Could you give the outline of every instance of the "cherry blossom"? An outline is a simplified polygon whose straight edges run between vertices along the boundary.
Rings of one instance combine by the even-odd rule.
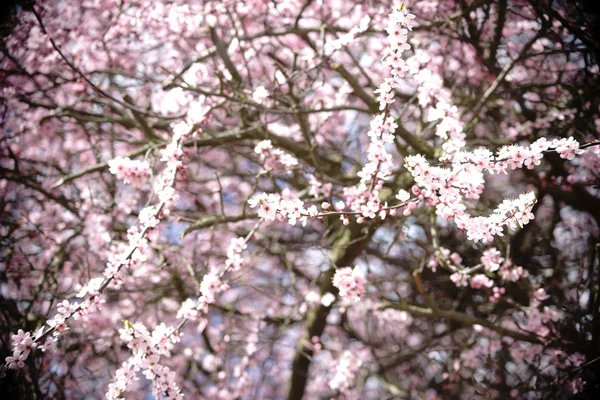
[[[355,301],[359,301],[365,293],[365,286],[366,280],[364,275],[358,266],[353,267],[355,268],[346,267],[337,270],[333,278],[333,284],[339,291],[341,297]]]
[[[130,184],[135,187],[142,187],[146,184],[151,173],[150,167],[148,161],[132,160],[129,158],[118,157],[108,162],[111,173],[115,175],[119,179],[124,181],[124,183]]]
[[[44,0],[12,9],[3,31],[0,119],[0,187],[1,191],[0,260],[4,362],[0,369],[5,397],[130,398],[200,398],[375,399],[395,397],[434,398],[493,398],[594,397],[596,384],[595,313],[599,227],[600,106],[594,91],[599,79],[592,13],[583,16],[565,2],[469,2],[429,0],[392,4],[320,1],[105,1]]]

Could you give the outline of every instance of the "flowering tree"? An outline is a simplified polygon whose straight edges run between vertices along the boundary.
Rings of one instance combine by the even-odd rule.
[[[600,368],[599,176],[600,170],[599,46],[585,17],[555,0],[415,0],[411,5],[381,1],[247,1],[47,0],[22,3],[10,34],[2,41],[2,97],[0,263],[2,390],[13,398],[158,398],[260,399],[495,398],[581,397],[598,389]]]

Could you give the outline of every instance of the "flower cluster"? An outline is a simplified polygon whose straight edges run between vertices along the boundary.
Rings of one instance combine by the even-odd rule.
[[[458,287],[464,287],[468,286],[469,282],[469,276],[465,273],[461,271],[457,271],[450,276],[450,280]]]
[[[151,334],[143,324],[139,323],[131,324],[126,321],[125,328],[119,330],[121,338],[132,351],[133,355],[117,372],[114,381],[110,384],[106,395],[107,399],[119,399],[122,393],[127,390],[135,378],[135,373],[141,370],[144,376],[152,381],[152,393],[157,398],[165,398],[171,400],[181,400],[183,396],[175,381],[175,373],[166,366],[158,364],[162,355],[169,356],[174,344],[180,340],[174,328],[167,327],[163,324],[157,326]]]
[[[504,262],[504,258],[500,255],[501,253],[495,248],[490,248],[484,252],[480,259],[480,260],[486,271],[492,272],[497,271]]]
[[[146,261],[145,253],[149,246],[146,237],[147,233],[158,225],[159,220],[169,215],[171,209],[176,203],[178,196],[173,187],[176,181],[177,173],[183,171],[184,167],[181,160],[183,156],[182,145],[192,132],[191,124],[187,122],[181,122],[173,127],[173,139],[167,148],[172,149],[163,154],[163,159],[166,163],[165,167],[154,183],[154,189],[160,201],[159,205],[151,205],[144,208],[140,211],[139,218],[140,225],[130,227],[127,232],[128,246],[118,246],[118,250],[109,256],[107,264],[103,274],[104,278],[94,278],[80,290],[78,297],[88,297],[80,302],[70,302],[66,300],[59,303],[56,315],[47,321],[47,330],[35,338],[34,342],[48,336],[51,332],[55,340],[68,329],[67,321],[71,318],[76,319],[98,309],[104,300],[101,295],[104,289],[111,285],[118,288],[123,282],[121,272],[123,268],[134,268]],[[120,179],[137,187],[144,183],[150,174],[149,163],[118,157],[109,162],[110,172],[116,175]],[[9,357],[5,360],[9,365],[20,366],[30,353],[28,351],[19,353],[17,358]]]
[[[452,159],[466,144],[465,140],[466,135],[463,131],[463,125],[460,119],[458,107],[452,105],[452,93],[449,89],[445,87],[443,77],[430,69],[432,59],[430,55],[426,52],[422,50],[415,50],[415,56],[408,61],[409,68],[414,74],[417,85],[417,96],[419,104],[425,111],[426,120],[431,123],[435,122],[435,134],[443,140],[440,160],[445,160]]]
[[[108,162],[109,171],[119,179],[137,188],[144,186],[151,174],[150,164],[147,161],[133,160],[127,157],[116,157]]]
[[[486,288],[490,288],[494,286],[494,281],[483,274],[477,274],[470,279],[469,284],[471,288],[476,289]]]
[[[24,368],[25,365],[24,362],[27,358],[30,352],[37,347],[37,343],[34,342],[29,332],[25,332],[20,328],[17,333],[11,337],[12,341],[12,348],[13,352],[12,356],[7,357],[6,360],[9,369],[19,369]]]
[[[383,63],[391,68],[390,76],[384,80],[376,91],[379,95],[380,109],[386,111],[375,116],[371,122],[368,134],[370,141],[367,157],[368,161],[357,175],[362,179],[357,186],[343,188],[344,201],[337,202],[335,207],[345,225],[349,223],[348,214],[357,215],[357,222],[362,223],[365,219],[379,216],[384,219],[387,214],[395,215],[397,206],[389,207],[378,199],[385,180],[391,173],[393,165],[391,154],[386,150],[385,146],[394,142],[394,135],[398,126],[393,117],[389,116],[389,104],[393,103],[394,91],[407,68],[401,57],[402,53],[410,48],[407,42],[408,32],[412,27],[414,17],[404,6],[397,9],[390,15],[388,30],[390,45],[383,51]],[[304,202],[299,199],[283,199],[278,194],[257,193],[248,202],[251,208],[258,208],[258,216],[271,222],[277,218],[281,221],[286,220],[293,226],[300,220],[305,225],[308,218],[322,217],[315,205],[304,208]],[[268,139],[256,145],[255,152],[261,155],[266,169],[288,169],[295,165],[296,160],[286,162],[285,153],[273,147]],[[311,184],[310,195],[324,194],[327,198],[331,192],[331,184],[324,185],[311,175]],[[408,212],[416,207],[418,203],[409,203],[407,208]],[[402,195],[402,203],[406,202],[410,196],[406,198],[405,191]],[[329,203],[324,203],[326,211],[330,207]]]
[[[517,199],[505,199],[494,211],[489,217],[478,217],[472,218],[465,214],[460,216],[455,219],[458,228],[466,231],[468,239],[474,241],[491,242],[494,235],[503,236],[503,227],[506,226],[515,230],[517,226],[522,227],[534,218],[532,209],[536,201],[534,193],[521,194]]]
[[[244,260],[241,254],[247,247],[246,240],[242,236],[237,238],[231,239],[231,241],[227,251],[227,259],[225,263],[226,267],[230,268],[234,271],[240,270],[244,265]]]
[[[222,280],[222,276],[229,266],[220,271],[215,267],[211,267],[210,271],[204,276],[200,284],[200,292],[201,296],[196,300],[189,298],[182,303],[177,313],[177,319],[184,319],[183,324],[188,321],[194,321],[198,323],[198,328],[201,332],[206,326],[208,321],[204,316],[208,311],[208,305],[215,303],[217,294],[229,288],[229,286]]]
[[[360,21],[359,25],[354,27],[334,40],[329,41],[325,44],[324,51],[326,55],[331,55],[335,51],[339,50],[346,46],[354,40],[355,36],[367,30],[370,22],[370,17],[365,15]]]
[[[271,140],[263,140],[256,145],[254,151],[259,155],[265,169],[269,171],[278,172],[289,172],[298,165],[298,161],[296,158],[280,149],[273,146]]]
[[[252,100],[257,103],[260,104],[264,104],[268,97],[269,97],[269,93],[264,86],[258,86],[254,91],[252,95]]]
[[[337,270],[333,278],[333,284],[339,291],[340,296],[354,301],[355,302],[359,301],[365,293],[365,286],[366,280],[364,275],[357,265],[354,268],[346,267]]]
[[[105,301],[101,296],[99,292],[90,291],[88,296],[80,303],[75,301],[71,302],[64,300],[57,305],[57,314],[46,323],[50,326],[54,328],[53,336],[57,337],[69,328],[66,323],[69,318],[77,319],[99,309],[101,304]]]
[[[455,154],[453,158],[454,168],[457,168],[457,164],[461,165],[470,164],[479,172],[487,171],[493,174],[503,172],[505,173],[507,168],[513,170],[524,167],[531,169],[540,164],[545,152],[552,151],[556,151],[561,158],[572,160],[575,156],[583,153],[578,142],[571,138],[563,138],[550,141],[545,138],[540,138],[528,146],[522,146],[517,144],[504,146],[499,149],[495,157],[492,152],[484,148],[478,148],[472,151],[462,151]]]
[[[556,139],[552,141],[552,147],[554,147],[556,152],[558,152],[561,158],[569,160],[573,160],[575,156],[583,153],[583,151],[580,147],[579,143],[571,137],[568,138]]]
[[[441,99],[436,104],[435,108],[430,107],[428,114],[428,122],[438,121],[436,125],[436,135],[443,140],[442,149],[444,154],[440,159],[447,159],[453,156],[465,146],[465,141],[466,135],[463,131],[463,125],[460,119],[458,108]]]
[[[504,281],[515,282],[523,277],[527,276],[527,272],[522,267],[514,265],[511,261],[501,257],[500,252],[495,248],[490,248],[484,251],[480,258],[481,264],[470,268],[465,268],[462,264],[462,259],[458,253],[451,253],[448,249],[441,247],[438,257],[442,258],[444,262],[444,267],[453,272],[450,276],[450,280],[458,287],[465,287],[469,286],[473,289],[491,289],[492,295],[488,297],[491,302],[497,302],[506,292],[504,288],[496,286],[495,280],[489,277],[499,276]],[[429,262],[429,266],[434,270],[438,265],[439,261],[437,257],[433,257]],[[539,296],[544,297],[545,291],[542,288]],[[475,273],[483,269],[487,273]]]
[[[523,194],[516,199],[505,199],[489,217],[472,217],[466,213],[466,207],[463,203],[463,197],[475,199],[479,197],[484,187],[484,181],[482,169],[475,164],[458,162],[454,162],[451,169],[435,166],[431,166],[422,155],[406,157],[406,166],[413,176],[416,184],[413,188],[413,193],[421,200],[425,201],[427,205],[435,206],[437,214],[447,220],[454,219],[458,228],[466,231],[468,240],[488,242],[493,240],[493,236],[497,235],[502,236],[503,228],[505,226],[515,229],[517,225],[521,227],[533,219],[532,208],[536,201],[534,193]]]
[[[287,219],[290,225],[294,225],[299,221],[306,225],[306,221],[310,218],[318,216],[318,210],[316,206],[312,205],[307,208],[304,207],[304,202],[298,198],[288,199],[282,199],[280,195],[276,194],[258,193],[248,200],[249,207],[254,208],[258,207],[258,216],[268,221],[274,221],[277,217],[281,221]]]
[[[116,371],[114,380],[108,386],[108,390],[106,394],[106,400],[116,400],[121,398],[121,394],[125,392],[137,378],[136,374],[139,369],[134,362],[134,358],[130,359],[130,360],[123,362],[120,368]]]
[[[393,165],[391,155],[385,150],[385,144],[394,143],[394,133],[398,125],[394,122],[394,118],[390,116],[386,117],[385,114],[379,114],[371,121],[368,135],[371,140],[368,151],[368,162],[357,175],[361,178],[361,183],[366,184],[372,181],[381,181],[390,174]]]
[[[445,266],[453,272],[450,276],[450,280],[458,287],[464,287],[469,286],[473,289],[491,289],[492,294],[488,297],[490,302],[497,302],[506,292],[505,288],[497,286],[495,281],[488,276],[495,272],[504,281],[515,282],[523,277],[527,276],[527,272],[521,266],[516,266],[509,260],[505,260],[497,249],[493,248],[486,250],[480,258],[481,264],[471,268],[466,268],[461,265],[462,260],[457,253],[450,254],[449,250],[444,248],[440,248],[442,255],[447,258]],[[540,289],[533,294],[542,299],[547,298],[545,291]],[[432,258],[429,264],[433,267],[437,266],[438,262],[436,258]],[[481,269],[485,270],[487,274],[473,274]]]
[[[330,389],[343,393],[351,387],[356,380],[356,375],[363,362],[350,351],[345,351],[336,367],[335,375],[333,377],[329,382]]]
[[[209,270],[204,276],[200,284],[200,292],[201,296],[196,300],[188,299],[182,303],[177,315],[177,319],[182,319],[196,321],[200,323],[200,329],[206,325],[207,321],[199,312],[208,312],[208,305],[216,303],[216,295],[230,287],[221,279],[228,270],[237,271],[244,267],[245,263],[241,254],[247,247],[247,243],[249,237],[244,238],[240,237],[232,239],[228,248],[227,259],[224,265],[219,267],[213,266]]]
[[[502,235],[503,225],[513,229],[524,225],[533,219],[532,208],[536,200],[533,193],[522,195],[513,200],[504,200],[490,216],[472,218],[465,212],[466,207],[463,203],[463,197],[477,199],[483,190],[485,181],[483,175],[484,171],[495,173],[506,172],[507,168],[515,169],[526,167],[530,170],[540,163],[545,152],[554,150],[564,159],[570,159],[583,152],[577,142],[571,138],[548,140],[540,138],[529,146],[511,145],[500,148],[496,156],[487,149],[479,148],[472,151],[458,151],[453,154],[451,167],[432,166],[422,155],[407,156],[405,164],[413,176],[416,184],[413,188],[413,192],[428,205],[436,207],[437,214],[446,220],[454,219],[458,227],[465,230],[470,240],[477,241],[491,241],[494,235]],[[442,107],[438,102],[438,113],[433,115],[434,118],[441,118],[449,112],[447,106]]]
[[[415,17],[403,6],[393,11],[390,15],[387,29],[389,44],[383,51],[383,64],[390,68],[390,76],[385,79],[375,91],[380,110],[385,111],[375,116],[371,122],[368,134],[370,141],[367,154],[367,162],[357,174],[362,180],[356,187],[344,188],[344,198],[351,211],[360,213],[356,222],[362,223],[365,218],[374,218],[378,215],[385,219],[387,204],[380,204],[379,195],[385,180],[391,173],[393,165],[391,154],[386,150],[386,145],[394,142],[395,133],[398,126],[393,117],[389,115],[389,107],[394,101],[394,90],[401,83],[401,79],[408,68],[402,57],[402,53],[410,48],[408,42],[408,31],[412,29],[412,22]],[[347,224],[347,216],[341,215],[342,220]]]
[[[489,296],[489,301],[493,303],[496,302],[498,302],[506,292],[506,289],[502,287],[493,287],[492,290],[493,295]]]
[[[142,324],[135,324],[121,330],[121,337],[128,343],[134,354],[133,362],[127,363],[117,372],[115,380],[109,387],[108,399],[116,398],[128,388],[132,379],[129,372],[142,369],[147,377],[153,380],[153,394],[158,397],[164,396],[168,399],[180,399],[182,396],[174,382],[174,373],[164,366],[157,365],[161,355],[169,355],[174,343],[178,341],[178,330],[188,321],[195,321],[199,323],[198,329],[202,330],[206,327],[208,320],[201,315],[208,313],[208,305],[216,303],[216,295],[229,287],[222,279],[223,275],[230,269],[237,271],[245,265],[241,254],[247,247],[250,235],[246,238],[235,238],[231,240],[228,250],[226,264],[221,267],[211,267],[209,272],[205,274],[200,284],[200,297],[196,300],[188,299],[183,302],[177,314],[177,319],[184,319],[177,329],[168,327],[162,324],[155,328],[150,341],[146,329]],[[215,369],[218,365],[219,360],[215,358],[212,363]]]
[[[222,281],[220,275],[216,269],[212,268],[209,273],[205,274],[201,282],[200,287],[200,291],[202,295],[203,299],[206,304],[211,304],[215,303],[216,299],[215,297],[217,293],[227,289],[228,285]]]
[[[136,268],[145,262],[147,258],[145,254],[149,251],[149,244],[145,236],[146,231],[153,228],[158,224],[158,220],[155,216],[156,212],[151,214],[151,223],[146,222],[144,210],[148,210],[152,211],[152,207],[146,207],[140,214],[140,222],[144,228],[141,232],[137,226],[133,226],[128,229],[128,246],[121,246],[122,250],[114,253],[110,255],[103,274],[106,279],[110,280],[112,287],[118,288],[123,282],[122,269]]]
[[[540,308],[538,300],[533,299],[531,307],[524,316],[526,317],[526,323],[521,322],[518,326],[525,331],[532,332],[542,337],[545,337],[549,335],[551,331],[548,326],[551,322],[555,322],[564,317],[564,313],[554,307],[542,306]]]
[[[178,319],[194,320],[198,320],[199,314],[197,302],[192,299],[186,299],[181,305],[178,311],[177,316]]]
[[[524,166],[531,169],[540,164],[542,158],[545,151],[552,149],[558,153],[561,158],[571,160],[577,155],[583,153],[578,142],[571,137],[566,139],[564,138],[549,141],[545,138],[541,138],[532,143],[529,147],[514,145],[502,147],[499,151],[495,162],[500,165],[497,169],[503,169],[507,166],[513,170]]]
[[[517,266],[513,265],[511,261],[507,260],[502,266],[499,271],[499,272],[502,277],[504,281],[516,282],[517,281],[526,275],[526,271],[521,266]]]
[[[388,38],[390,45],[385,48],[383,52],[383,57],[382,64],[391,69],[391,74],[392,78],[397,77],[403,77],[408,68],[405,61],[401,57],[403,52],[411,48],[408,42],[408,33],[412,28],[414,23],[415,15],[411,14],[405,6],[400,9],[396,9],[391,13],[386,30],[388,34]]]
[[[309,191],[309,195],[310,195],[316,198],[321,195],[327,198],[331,196],[332,187],[333,187],[332,183],[324,183],[319,180],[312,174],[309,177],[309,184],[310,186]]]

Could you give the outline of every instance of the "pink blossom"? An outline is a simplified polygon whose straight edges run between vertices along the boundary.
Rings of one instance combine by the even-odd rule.
[[[177,313],[177,318],[179,319],[186,318],[184,319],[196,320],[199,314],[196,308],[196,303],[193,299],[188,299],[182,303],[180,308]]]
[[[494,287],[492,288],[493,292],[492,296],[490,296],[489,300],[492,302],[498,302],[501,298],[506,292],[505,288],[501,287]]]
[[[221,279],[215,271],[212,271],[206,274],[205,274],[200,285],[200,291],[206,300],[207,303],[214,303],[216,294],[227,288],[227,286]]]
[[[17,333],[11,337],[12,341],[12,348],[13,352],[11,356],[6,357],[5,361],[10,369],[20,369],[25,367],[24,363],[28,357],[31,351],[37,347],[37,343],[33,341],[33,339],[29,332],[25,332],[20,328]]]
[[[502,266],[499,271],[502,278],[506,281],[516,282],[523,277],[526,276],[526,271],[520,266],[514,266],[510,261],[506,261]]]
[[[225,263],[227,267],[235,271],[241,269],[244,265],[244,260],[241,254],[247,247],[245,238],[240,237],[238,238],[231,239],[231,241],[227,251],[227,259]]]
[[[356,375],[362,363],[351,351],[345,351],[336,367],[335,375],[331,379],[329,382],[329,387],[330,389],[339,391],[343,393],[351,387],[355,381]]]
[[[133,160],[127,157],[116,157],[108,162],[109,167],[109,171],[119,179],[137,188],[145,185],[151,173],[149,164],[147,161]]]
[[[410,199],[410,194],[406,191],[402,189],[401,189],[396,196],[396,197],[399,201],[403,203]]]
[[[252,95],[252,97],[253,101],[260,104],[264,104],[269,95],[269,93],[265,88],[264,86],[258,86],[254,91]]]
[[[494,285],[494,281],[487,277],[486,275],[482,274],[477,274],[470,279],[469,283],[471,288],[476,289],[484,288],[489,288],[493,286]]]
[[[465,274],[461,272],[455,272],[450,277],[450,279],[457,287],[466,286],[470,283],[469,282],[468,275]]]
[[[259,193],[261,194],[255,194],[248,202],[251,208],[259,207],[258,212],[259,217],[263,218],[268,221],[272,221],[275,220],[275,217],[280,206],[280,196],[275,194]]]
[[[484,252],[480,259],[486,270],[486,271],[493,272],[499,269],[501,264],[504,262],[504,258],[502,258],[500,252],[495,248],[490,248]]]
[[[264,140],[259,142],[255,148],[255,152],[259,155],[263,163],[265,169],[274,172],[288,172],[298,165],[298,160],[291,155],[273,146],[270,140]]]
[[[353,267],[355,268],[346,267],[337,270],[333,278],[333,284],[339,291],[341,298],[347,298],[356,302],[360,300],[365,293],[365,286],[366,280],[364,275],[360,270],[358,266]]]
[[[559,153],[560,157],[565,159],[570,160],[574,159],[576,155],[579,155],[583,153],[583,150],[581,150],[578,142],[571,137],[564,139],[557,139],[553,140],[552,145],[556,150]]]

